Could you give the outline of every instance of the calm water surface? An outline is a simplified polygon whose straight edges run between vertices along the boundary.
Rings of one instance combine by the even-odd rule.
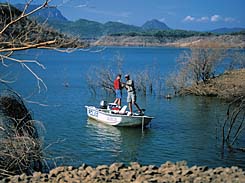
[[[107,48],[99,52],[89,51],[82,51],[70,53],[70,54],[44,50],[33,50],[19,54],[18,58],[38,58],[41,63],[45,65],[46,69],[41,71],[38,67],[33,67],[47,84],[48,91],[38,94],[36,87],[36,80],[27,72],[17,66],[15,76],[17,81],[10,86],[16,89],[28,100],[36,101],[49,106],[42,106],[29,103],[28,105],[31,109],[35,118],[43,122],[45,129],[43,136],[46,155],[51,158],[56,158],[57,163],[78,166],[82,163],[86,163],[95,166],[101,164],[109,164],[117,161],[128,163],[132,161],[137,161],[143,164],[154,164],[159,166],[167,161],[179,161],[186,160],[189,166],[196,165],[206,165],[210,167],[225,166],[231,166],[235,165],[245,168],[245,154],[234,152],[225,153],[223,157],[221,156],[220,143],[217,136],[220,132],[218,121],[222,121],[226,105],[217,99],[198,97],[183,97],[167,100],[155,96],[139,97],[138,102],[142,107],[147,109],[147,114],[151,115],[155,117],[150,126],[142,133],[140,128],[118,128],[104,125],[87,119],[84,105],[98,105],[101,99],[105,99],[108,101],[113,101],[113,96],[92,96],[87,88],[86,77],[91,66],[100,66],[110,64],[114,61],[115,55],[120,55],[124,61],[124,70],[128,73],[156,65],[160,68],[161,72],[166,74],[175,68],[176,64],[176,59],[183,49],[165,48]],[[69,87],[64,87],[64,81],[69,82]],[[125,103],[126,97],[125,93],[123,102]]]

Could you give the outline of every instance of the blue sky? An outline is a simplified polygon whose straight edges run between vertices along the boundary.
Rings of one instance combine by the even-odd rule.
[[[81,18],[98,21],[99,22],[104,23],[108,21],[116,21],[128,24],[137,25],[139,26],[143,24],[148,20],[157,19],[167,24],[171,28],[176,29],[199,30],[210,30],[222,27],[226,27],[230,28],[235,27],[245,27],[245,0],[53,0],[50,4],[58,6],[57,7],[68,20],[77,20]],[[24,3],[28,0],[8,0],[11,3]],[[37,4],[43,2],[42,0],[33,0],[33,4]],[[2,2],[7,0],[1,0]]]

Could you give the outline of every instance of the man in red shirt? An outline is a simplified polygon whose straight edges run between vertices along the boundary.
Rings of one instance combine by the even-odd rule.
[[[114,102],[115,103],[119,106],[121,106],[122,91],[121,76],[119,73],[114,81],[114,87],[116,95],[116,98]]]

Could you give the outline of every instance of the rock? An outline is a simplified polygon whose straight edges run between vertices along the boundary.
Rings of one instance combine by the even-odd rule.
[[[129,183],[133,182],[137,183],[158,182],[192,182],[196,183],[207,182],[245,182],[245,171],[239,168],[234,166],[230,168],[226,168],[218,167],[213,169],[209,169],[205,166],[193,166],[189,168],[187,167],[185,162],[181,162],[174,164],[170,162],[163,163],[159,169],[156,165],[140,166],[138,162],[133,162],[126,168],[123,163],[114,163],[110,166],[104,165],[100,165],[95,168],[88,166],[84,164],[78,168],[75,168],[71,166],[67,167],[58,167],[52,170],[47,174],[39,172],[34,172],[32,176],[28,176],[24,174],[14,176],[3,179],[0,182],[58,182],[68,182],[99,183],[103,182],[124,183]]]
[[[67,169],[68,171],[72,171],[74,169],[73,166],[68,166]]]
[[[193,174],[193,171],[190,170],[186,170],[182,172],[182,175],[186,176],[187,175]]]
[[[236,166],[232,166],[231,169],[233,172],[238,172],[239,168]]]
[[[180,167],[183,166],[187,166],[187,162],[185,161],[179,161],[181,162],[176,162],[176,166]]]
[[[110,180],[113,179],[117,179],[118,177],[118,173],[114,171],[115,172],[109,173],[109,174],[107,178]]]
[[[206,166],[201,166],[197,168],[197,170],[203,172],[208,170],[208,167]]]
[[[61,167],[58,167],[54,169],[50,170],[49,175],[49,177],[54,177],[58,175],[60,173],[65,171],[67,169],[63,166],[59,166]]]
[[[85,171],[89,174],[93,172],[93,168],[90,166],[89,166],[85,168]]]
[[[149,181],[148,180],[152,177],[149,175],[139,175],[134,182],[135,183],[148,183]]]
[[[158,170],[158,167],[154,165],[150,165],[149,164],[148,169],[154,170]]]
[[[109,168],[109,173],[116,172],[121,168],[125,167],[124,166],[124,164],[122,163],[113,163]]]
[[[100,169],[100,174],[104,176],[107,176],[109,173],[108,169],[102,169],[101,171]]]
[[[94,178],[98,177],[99,173],[100,174],[98,170],[93,170],[90,174],[90,178],[92,179],[96,179]]]
[[[127,171],[123,170],[123,172],[121,169],[120,173],[120,177],[121,175],[122,179],[128,182],[131,182],[135,180],[136,178],[136,171],[132,171],[132,170]]]
[[[85,169],[88,165],[87,166],[84,162],[82,165],[83,166],[81,166],[77,169],[81,170],[85,170]]]
[[[221,167],[219,167],[213,170],[214,174],[221,174],[223,172],[223,168]]]
[[[104,169],[108,169],[110,168],[106,165],[100,165],[96,167],[97,168],[95,169],[100,171]]]
[[[141,166],[140,165],[138,162],[131,162],[130,165],[132,169],[136,170],[140,169]]]
[[[78,172],[78,176],[82,177],[86,177],[89,173],[85,170],[80,170],[79,168]]]
[[[42,175],[41,172],[34,172],[33,175],[34,179],[36,177],[40,177]]]
[[[64,178],[65,177],[61,174],[58,174],[55,179],[56,181],[57,182],[58,182]]]
[[[146,172],[144,171],[148,170],[148,166],[142,166],[139,170],[139,172]]]

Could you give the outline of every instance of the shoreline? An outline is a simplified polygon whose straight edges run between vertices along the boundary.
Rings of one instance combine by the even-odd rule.
[[[200,96],[212,96],[231,101],[238,97],[245,96],[245,83],[243,82],[245,79],[245,68],[234,70],[224,72],[224,73],[216,77],[209,80],[208,83],[201,83],[198,85],[194,85],[190,87],[186,88],[179,92],[180,95],[186,95],[190,94]]]
[[[121,35],[123,36],[103,36],[96,40],[90,42],[90,46],[110,46],[133,47],[165,47],[182,48],[201,47],[206,44],[211,44],[216,48],[237,48],[244,49],[245,47],[245,35],[231,35],[209,36],[195,36],[184,38],[177,38],[179,39],[169,37],[161,38],[154,37],[150,36],[127,36]]]
[[[92,167],[84,164],[77,168],[70,166],[60,166],[49,171],[49,173],[34,172],[33,175],[29,176],[25,174],[17,175],[2,179],[0,182],[75,182],[73,183],[80,182],[86,183],[91,182],[103,182],[126,183],[132,182],[136,183],[151,182],[193,182],[197,183],[206,182],[245,182],[245,171],[242,169],[235,166],[229,167],[225,167],[209,168],[206,166],[196,166],[188,167],[186,161],[183,161],[174,163],[167,161],[167,162],[158,167],[154,165],[150,165],[146,166],[141,165],[137,162],[133,162],[127,166],[122,163],[114,163],[110,165],[99,165],[96,167]]]

